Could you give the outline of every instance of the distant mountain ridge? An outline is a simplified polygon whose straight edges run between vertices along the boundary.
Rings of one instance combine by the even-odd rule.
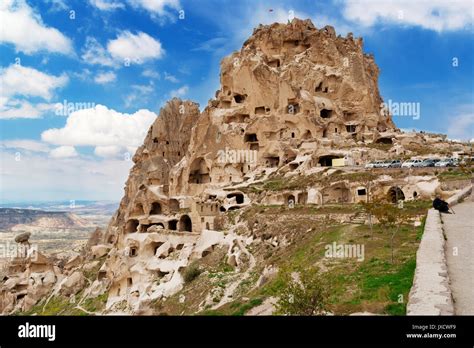
[[[86,222],[81,219],[73,213],[62,211],[47,211],[32,209],[0,208],[0,230],[17,230],[20,225],[24,225],[49,228],[78,228],[86,226]]]

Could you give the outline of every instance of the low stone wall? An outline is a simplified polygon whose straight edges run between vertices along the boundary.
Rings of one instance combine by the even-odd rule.
[[[449,205],[452,206],[457,204],[472,193],[472,184],[463,189],[459,192],[455,194],[446,200]]]
[[[407,315],[454,315],[454,310],[447,268],[445,253],[445,244],[440,213],[434,209],[429,209],[426,221],[423,236],[417,254],[417,262],[413,285],[410,291],[407,307]]]

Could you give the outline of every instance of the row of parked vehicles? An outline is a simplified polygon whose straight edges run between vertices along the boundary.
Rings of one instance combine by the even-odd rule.
[[[426,159],[411,159],[403,162],[400,160],[389,160],[381,161],[383,160],[369,162],[365,166],[365,168],[411,168],[434,167],[452,167],[459,166],[459,160],[454,158],[436,159],[428,158]]]

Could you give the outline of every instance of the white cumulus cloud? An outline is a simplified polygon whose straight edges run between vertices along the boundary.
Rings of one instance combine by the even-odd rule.
[[[43,23],[40,15],[34,12],[32,8],[23,0],[2,0],[0,3],[0,21],[1,25],[0,36],[0,43],[14,44],[16,50],[29,54],[35,53],[39,51],[47,51],[65,54],[69,54],[73,52],[72,44],[70,40],[57,29],[47,26]]]
[[[41,136],[43,141],[56,145],[71,146],[92,146],[96,147],[96,154],[100,156],[113,153],[115,155],[119,151],[124,151],[133,152],[136,148],[142,144],[149,128],[158,115],[148,110],[143,109],[138,111],[133,114],[124,114],[108,108],[102,105],[96,105],[94,108],[75,111],[69,115],[66,124],[63,128],[55,128],[44,131]],[[120,147],[118,151],[113,146]]]
[[[449,1],[441,0],[421,0],[417,1],[409,0],[381,0],[377,1],[363,0],[347,0],[344,5],[343,14],[346,19],[356,22],[364,26],[369,27],[377,23],[382,22],[412,26],[418,26],[439,32],[447,30],[460,30],[472,25],[473,7],[472,0],[453,0]]]
[[[112,82],[116,80],[116,74],[113,72],[100,72],[94,79],[94,81],[99,84],[106,84]]]
[[[170,93],[169,93],[171,98],[176,97],[182,97],[187,94],[188,90],[189,92],[189,87],[186,85],[183,86],[177,89],[170,91]]]
[[[128,31],[124,31],[115,39],[108,42],[107,49],[113,58],[124,61],[130,60],[138,64],[140,64],[147,60],[158,59],[162,57],[164,53],[161,43],[157,40],[145,33],[141,32],[134,34]]]
[[[55,158],[68,158],[77,157],[78,155],[77,151],[76,150],[73,146],[60,146],[50,151],[50,157]]]
[[[50,100],[53,94],[54,90],[62,87],[66,85],[68,81],[68,77],[64,74],[59,76],[50,75],[37,70],[33,68],[26,67],[19,65],[13,64],[6,68],[0,70],[0,83],[2,87],[2,96],[8,96],[19,95],[40,97],[47,100]]]
[[[103,11],[112,11],[118,9],[122,9],[125,7],[124,4],[117,1],[111,0],[89,0],[89,3],[93,6]]]
[[[128,0],[129,3],[134,7],[143,9],[147,11],[153,15],[158,15],[162,16],[169,15],[169,13],[166,8],[168,7],[172,8],[176,10],[180,8],[180,4],[179,0]]]

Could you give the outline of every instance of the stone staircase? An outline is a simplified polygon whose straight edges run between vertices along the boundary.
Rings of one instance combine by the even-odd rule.
[[[361,225],[365,224],[368,219],[368,214],[364,212],[358,212],[352,217],[351,222],[351,223],[355,224],[359,224]]]

